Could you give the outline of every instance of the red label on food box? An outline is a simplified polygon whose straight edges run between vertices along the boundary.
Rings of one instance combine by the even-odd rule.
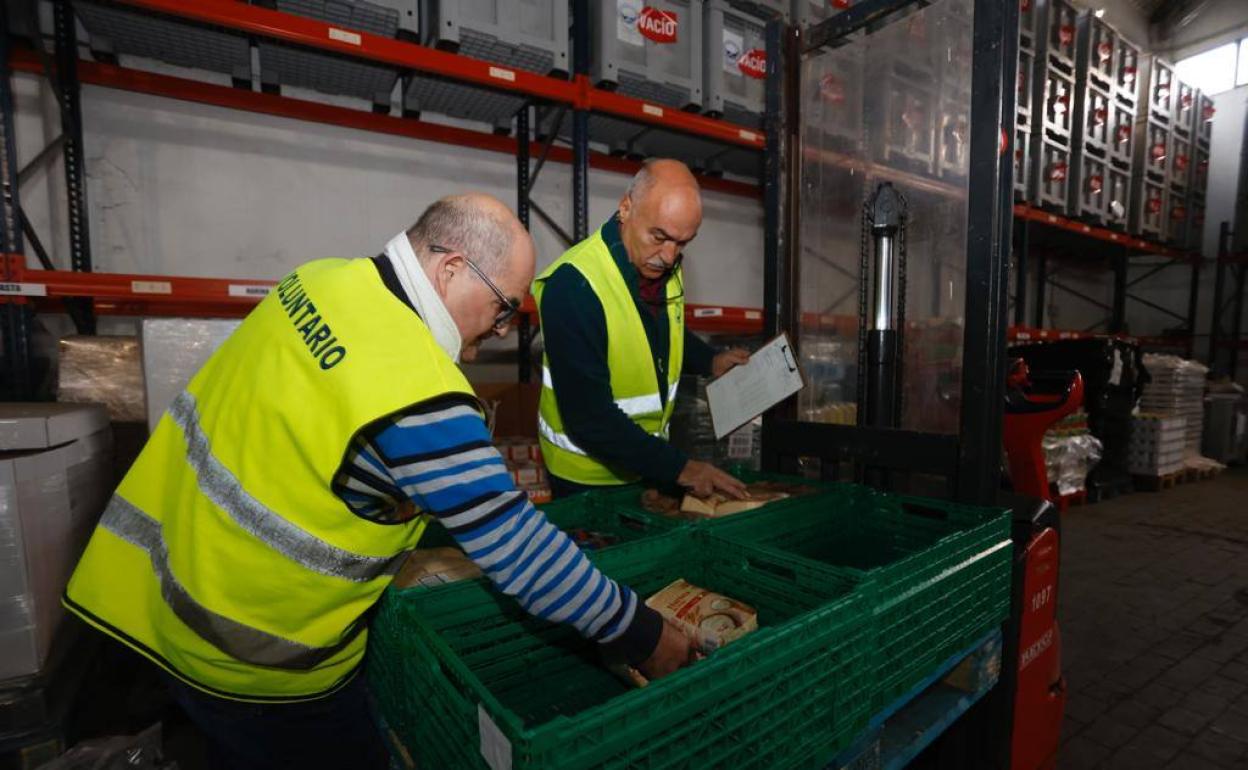
[[[674,11],[666,11],[646,5],[639,16],[637,23],[639,30],[643,36],[657,43],[673,43],[677,41],[678,17]]]
[[[737,61],[738,67],[744,75],[758,79],[765,79],[766,71],[766,59],[765,50],[760,48],[746,50]]]

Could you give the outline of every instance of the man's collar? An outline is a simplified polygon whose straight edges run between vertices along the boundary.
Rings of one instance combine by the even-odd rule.
[[[632,293],[636,293],[640,278],[638,271],[631,262],[621,236],[618,213],[613,215],[601,226],[601,236],[627,285]]]

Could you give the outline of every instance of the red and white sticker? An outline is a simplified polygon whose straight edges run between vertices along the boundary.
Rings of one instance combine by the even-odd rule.
[[[737,61],[737,66],[742,74],[755,79],[764,79],[766,75],[766,56],[765,49],[757,48],[746,50]]]
[[[824,101],[834,104],[842,104],[845,100],[845,91],[843,83],[839,77],[832,73],[827,73],[820,80],[820,94]]]
[[[675,11],[663,10],[650,6],[645,6],[641,11],[637,21],[637,26],[642,36],[656,43],[663,44],[671,44],[677,42],[679,24],[678,15]]]
[[[829,5],[833,8],[839,10],[844,10],[850,8],[852,4],[852,0],[830,0]]]

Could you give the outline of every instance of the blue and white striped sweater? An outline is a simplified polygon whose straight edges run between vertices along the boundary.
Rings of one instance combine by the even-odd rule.
[[[635,664],[650,654],[662,628],[658,615],[638,602],[636,594],[601,574],[565,534],[553,526],[514,484],[475,406],[462,397],[452,397],[396,414],[358,437],[334,484],[335,491],[358,516],[381,522],[397,522],[414,514],[409,499],[418,511],[432,513],[500,591],[515,598],[526,611],[550,621],[572,624],[581,634],[613,647]]]

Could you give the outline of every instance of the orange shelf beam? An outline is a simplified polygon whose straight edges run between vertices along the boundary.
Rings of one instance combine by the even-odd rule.
[[[1013,210],[1014,216],[1021,219],[1040,223],[1102,241],[1118,244],[1141,252],[1190,261],[1199,257],[1189,251],[1175,248],[1109,229],[1095,226],[1071,219],[1025,204],[1015,204]]]
[[[308,18],[251,5],[235,0],[199,0],[190,4],[184,0],[118,0],[126,5],[157,13],[394,66],[421,71],[457,80],[571,105],[576,108],[597,111],[759,150],[765,146],[763,132],[723,121],[677,110],[593,87],[583,75],[569,81],[541,75],[411,43],[354,30]]]
[[[518,142],[512,137],[413,119],[376,114],[368,111],[246,90],[194,80],[84,60],[79,60],[78,67],[80,81],[86,84],[237,110],[476,149],[515,156]],[[699,183],[703,189],[761,200],[762,188],[756,184],[698,174]],[[637,172],[642,163],[599,153],[590,153],[590,168],[631,175]],[[30,49],[14,49],[9,60],[13,70],[37,74],[42,74],[42,63]],[[568,164],[572,162],[571,149],[556,146],[551,148],[548,160]]]

